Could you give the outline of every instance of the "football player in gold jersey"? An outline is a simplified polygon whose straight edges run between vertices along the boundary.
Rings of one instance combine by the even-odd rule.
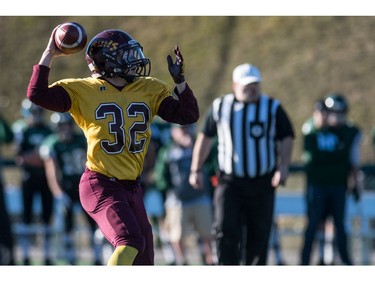
[[[105,30],[96,35],[89,43],[86,50],[86,58],[93,77],[60,80],[50,85],[48,79],[52,63],[55,58],[65,55],[54,45],[55,28],[38,64],[34,66],[27,92],[27,98],[37,105],[56,112],[69,112],[86,136],[88,146],[86,168],[81,179],[79,189],[81,203],[86,212],[95,220],[106,238],[115,248],[107,265],[154,265],[153,235],[143,202],[143,191],[140,185],[140,178],[151,135],[150,124],[156,114],[166,121],[183,125],[194,123],[199,119],[199,110],[196,98],[185,81],[184,72],[184,59],[177,45],[174,49],[175,63],[169,54],[167,60],[169,72],[176,84],[174,88],[163,82],[150,76],[151,62],[144,56],[142,46],[126,32],[117,29]]]

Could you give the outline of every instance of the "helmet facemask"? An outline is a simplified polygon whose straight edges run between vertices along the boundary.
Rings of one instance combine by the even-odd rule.
[[[136,47],[126,48],[118,50],[118,57],[116,58],[117,66],[113,70],[115,74],[119,77],[123,78],[130,83],[134,81],[138,77],[145,76],[149,76],[151,69],[151,65],[149,60],[144,57],[141,45]]]

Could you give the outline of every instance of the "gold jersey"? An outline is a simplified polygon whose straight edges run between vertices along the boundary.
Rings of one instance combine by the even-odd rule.
[[[141,175],[145,156],[151,136],[151,130],[150,125],[162,101],[167,97],[172,95],[172,87],[159,80],[149,77],[143,77],[124,87],[121,91],[106,81],[101,79],[88,77],[81,79],[66,79],[58,81],[50,86],[61,86],[69,93],[72,103],[70,112],[78,126],[83,130],[87,140],[87,166],[90,170],[95,171],[110,177],[114,177],[120,180],[134,180]]]

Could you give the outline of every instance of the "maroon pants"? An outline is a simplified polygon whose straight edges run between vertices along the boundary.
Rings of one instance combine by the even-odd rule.
[[[115,247],[125,245],[136,248],[139,252],[133,264],[136,265],[154,265],[154,259],[153,238],[152,229],[148,219],[143,200],[143,191],[139,181],[122,181],[102,175],[102,174],[86,169],[81,179],[79,188],[80,200],[83,208],[96,222],[107,240]]]

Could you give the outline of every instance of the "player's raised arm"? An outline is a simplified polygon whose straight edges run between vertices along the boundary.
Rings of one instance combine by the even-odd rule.
[[[178,46],[175,46],[173,50],[176,56],[176,60],[173,64],[173,58],[169,55],[167,56],[168,68],[171,75],[176,85],[178,92],[181,93],[185,90],[186,86],[184,72],[184,60]]]
[[[184,60],[182,55],[178,46],[175,46],[173,50],[176,57],[174,63],[171,55],[167,56],[168,69],[173,79],[176,84],[176,88],[175,93],[178,94],[178,101],[171,96],[164,99],[160,106],[158,111],[158,115],[163,119],[169,122],[173,123],[177,123],[182,125],[191,124],[197,122],[199,118],[199,110],[198,103],[194,94],[185,80],[184,69]]]

